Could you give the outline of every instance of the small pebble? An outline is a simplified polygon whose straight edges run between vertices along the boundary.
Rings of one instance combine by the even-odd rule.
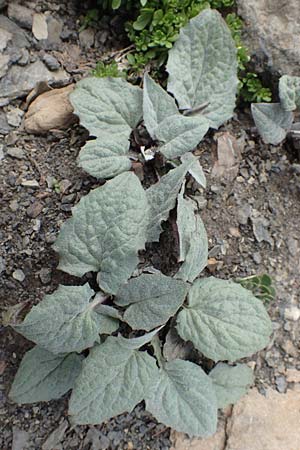
[[[37,180],[22,180],[21,185],[25,187],[35,188],[39,187],[39,184]]]
[[[20,148],[17,147],[7,148],[7,155],[17,159],[23,159],[25,158],[25,154],[23,150]]]
[[[285,377],[283,376],[278,376],[276,377],[275,378],[276,387],[279,393],[285,393],[287,389],[287,382]]]
[[[284,312],[284,317],[286,320],[295,321],[295,322],[299,320],[300,316],[300,310],[298,307],[294,306],[288,308],[286,308]]]
[[[43,57],[43,61],[49,69],[49,70],[54,71],[59,69],[60,68],[60,64],[57,59],[53,56],[49,54],[45,54]]]
[[[23,282],[25,280],[25,276],[24,272],[20,269],[18,269],[14,271],[12,275],[14,279],[20,282]]]
[[[34,203],[27,208],[26,212],[28,216],[32,218],[36,218],[41,212],[44,206],[43,203],[36,201]]]
[[[49,284],[51,280],[51,269],[47,268],[42,268],[39,273],[39,277],[43,285],[44,284]]]

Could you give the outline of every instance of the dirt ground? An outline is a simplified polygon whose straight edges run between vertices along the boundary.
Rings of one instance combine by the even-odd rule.
[[[202,274],[233,279],[266,272],[272,277],[277,293],[276,299],[267,305],[274,327],[273,338],[268,348],[252,358],[256,383],[262,393],[269,385],[283,393],[290,387],[285,375],[286,369],[293,368],[300,370],[300,329],[293,313],[299,304],[300,280],[300,169],[298,156],[291,140],[278,147],[264,145],[253,131],[253,125],[247,111],[240,111],[233,121],[223,127],[220,132],[227,131],[238,139],[241,156],[238,170],[233,180],[227,181],[223,178],[211,178],[215,157],[217,136],[209,135],[196,151],[207,176],[208,186],[205,191],[190,183],[190,192],[197,199],[209,238],[210,266]],[[59,284],[79,283],[76,279],[57,270],[58,258],[51,248],[61,225],[70,216],[72,207],[84,195],[99,184],[76,166],[76,158],[87,134],[77,124],[64,131],[56,131],[43,137],[26,134],[20,127],[0,138],[3,145],[3,158],[0,163],[0,308],[5,316],[25,312],[41,300],[44,294],[53,292]],[[86,450],[109,449],[137,449],[166,450],[170,448],[169,429],[157,423],[139,404],[131,414],[124,414],[98,427],[79,426],[67,428],[67,398],[47,403],[21,406],[12,403],[8,398],[9,389],[22,357],[32,345],[9,327],[1,326],[0,332],[0,449],[8,450],[15,444],[17,439],[24,439],[26,449],[82,449]],[[168,267],[169,255],[168,243],[162,238],[160,247],[148,252],[152,265],[167,272],[172,270],[173,266]],[[72,73],[73,79],[79,79],[95,61],[95,51],[81,56],[82,71]],[[66,9],[62,8],[54,12],[66,19]],[[70,28],[76,25],[75,14],[68,19]],[[42,446],[53,431],[53,442]],[[33,187],[27,186],[25,180],[35,180]],[[17,157],[10,152],[11,148],[18,148]],[[17,100],[13,104],[23,106],[22,100]],[[59,433],[64,436],[59,444]]]

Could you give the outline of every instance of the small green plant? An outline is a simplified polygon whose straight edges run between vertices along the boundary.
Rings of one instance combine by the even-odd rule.
[[[256,297],[261,299],[263,302],[268,303],[274,300],[276,295],[275,289],[273,285],[272,278],[266,274],[261,275],[255,275],[243,278],[236,279],[236,282],[240,283],[243,287],[251,291]]]
[[[91,73],[93,76],[101,78],[102,77],[126,77],[126,71],[124,70],[120,70],[116,61],[107,62],[99,61],[96,65],[95,69],[92,70]]]
[[[272,101],[272,94],[270,89],[263,87],[262,83],[258,77],[258,75],[254,73],[247,73],[241,80],[241,94],[244,100],[250,102],[267,102],[267,103]]]
[[[244,364],[224,364],[250,355],[267,346],[272,329],[271,322],[262,302],[240,284],[212,277],[197,278],[206,265],[208,257],[208,240],[204,225],[193,201],[185,195],[186,174],[192,177],[205,189],[205,176],[197,158],[191,152],[210,128],[217,128],[233,115],[238,83],[235,44],[225,23],[217,11],[207,10],[190,21],[183,38],[179,38],[169,53],[167,68],[169,75],[167,88],[172,96],[146,74],[143,89],[132,85],[122,78],[86,78],[80,82],[70,97],[75,112],[94,138],[86,143],[79,156],[79,165],[96,178],[109,180],[83,197],[73,209],[71,218],[64,222],[54,248],[60,255],[59,269],[79,278],[92,271],[94,290],[88,283],[74,286],[62,286],[31,309],[25,320],[13,327],[37,345],[23,357],[9,395],[17,403],[29,403],[57,398],[72,389],[69,407],[70,420],[75,424],[98,424],[126,411],[130,411],[144,399],[146,408],[156,419],[173,428],[193,436],[208,436],[216,432],[218,409],[235,402],[244,394],[253,381],[252,370]],[[176,221],[179,246],[177,253],[179,268],[173,276],[148,271],[146,266],[140,275],[133,276],[139,262],[138,253],[148,243],[159,242],[163,222],[175,208],[177,215]],[[168,171],[162,161],[160,179],[146,189],[132,170],[132,149],[129,137],[137,134],[141,120],[149,134],[148,145],[141,147],[140,162],[147,165],[146,151],[149,147],[159,161],[168,160],[175,168]],[[186,348],[188,342],[192,343],[199,362],[190,362],[188,352],[178,351]],[[215,364],[210,373],[205,359]],[[212,36],[207,48],[206,35]]]

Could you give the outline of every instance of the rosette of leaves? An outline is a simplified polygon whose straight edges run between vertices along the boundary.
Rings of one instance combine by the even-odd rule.
[[[96,178],[111,178],[132,168],[132,158],[136,158],[130,146],[130,136],[142,120],[150,136],[156,145],[156,150],[170,160],[178,158],[195,149],[210,128],[217,128],[233,116],[238,82],[237,73],[236,47],[225,22],[217,11],[205,10],[190,21],[188,25],[181,30],[179,38],[169,53],[167,68],[169,75],[167,92],[152,80],[147,74],[144,78],[144,90],[132,85],[121,78],[87,78],[78,83],[77,87],[70,97],[76,114],[79,116],[81,124],[89,130],[92,139],[88,141],[80,153],[78,161],[82,168]]]
[[[188,115],[182,115],[174,99],[146,76],[144,82],[144,92],[121,79],[83,80],[71,99],[82,122],[96,139],[89,142],[83,152],[99,149],[93,164],[101,171],[104,164],[108,181],[82,198],[72,211],[72,217],[63,224],[54,247],[60,256],[59,269],[80,278],[89,272],[93,280],[93,288],[86,282],[78,280],[77,286],[61,286],[31,309],[22,323],[13,325],[15,329],[37,345],[23,357],[10,392],[11,399],[19,403],[30,403],[58,398],[72,389],[69,406],[70,419],[75,424],[98,424],[126,411],[130,411],[144,399],[148,411],[166,425],[194,436],[207,436],[216,432],[218,408],[234,402],[245,393],[252,380],[252,371],[243,364],[232,365],[235,360],[252,354],[267,346],[272,327],[264,305],[252,293],[234,282],[209,278],[196,278],[207,264],[208,248],[206,231],[193,200],[185,195],[185,180],[188,173],[204,187],[206,179],[197,159],[191,152],[203,130],[228,117],[232,107],[232,92],[227,106],[220,107],[221,97],[225,102],[226,81],[235,79],[229,67],[223,87],[211,83],[205,92],[202,83],[212,81],[209,70],[222,77],[216,67],[226,67],[212,60],[208,49],[200,78],[196,70],[182,74],[182,86],[170,78],[170,89],[177,98],[179,108],[187,111]],[[128,136],[143,116],[148,132],[158,143],[158,150],[169,159],[180,158],[175,165],[154,184],[145,190],[138,177],[131,170]],[[151,273],[136,271],[139,261],[138,252],[149,242],[159,241],[162,230],[161,224],[176,207],[178,243],[178,272],[172,277],[159,272]],[[186,42],[203,29],[202,25],[209,19],[208,31],[215,19],[214,37],[221,25],[224,46],[226,34],[219,16],[210,10],[183,33]],[[179,44],[170,56],[169,73],[186,57]],[[210,97],[208,110],[197,116],[189,113],[204,102]],[[209,375],[207,366],[200,364],[208,359],[217,364]],[[198,64],[199,55],[191,53],[191,65]],[[197,45],[202,46],[199,35]]]
[[[279,81],[279,96],[280,102],[276,103],[253,103],[251,107],[253,118],[259,133],[266,144],[278,145],[285,139],[288,133],[293,131],[293,127],[298,130],[299,128],[299,123],[293,125],[294,119],[294,111],[300,108],[300,77],[283,75]]]

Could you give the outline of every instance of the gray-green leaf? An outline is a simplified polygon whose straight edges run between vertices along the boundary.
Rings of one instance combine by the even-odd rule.
[[[208,104],[202,113],[211,123],[212,127],[217,128],[224,122],[232,117],[234,108],[238,83],[237,74],[236,46],[233,40],[229,29],[219,13],[214,10],[207,9],[191,20],[188,25],[181,29],[179,38],[169,53],[167,68],[169,74],[168,85],[168,91],[174,95],[181,109],[192,109]]]
[[[121,288],[117,294],[115,301],[117,305],[122,306],[130,305],[124,313],[123,320],[129,324],[134,329],[140,329],[148,331],[167,322],[171,316],[175,314],[184,301],[187,294],[188,286],[182,281],[178,280],[159,274],[143,274],[136,278],[133,278],[125,285]]]
[[[198,436],[205,437],[215,433],[217,424],[217,405],[215,393],[211,380],[200,367],[190,361],[175,360],[165,364],[164,368],[160,370],[160,378],[150,397],[146,399],[146,408],[156,419],[180,432],[184,432],[191,436]]]
[[[159,146],[159,150],[167,159],[174,159],[185,154],[185,153],[193,150],[199,143],[207,132],[210,124],[206,117],[200,116],[195,116],[191,117],[180,115],[174,115],[164,119],[158,126],[155,131],[155,138],[162,144]]]
[[[202,352],[205,356],[215,361],[224,360],[232,361],[244,357],[249,356],[265,347],[268,343],[272,328],[270,319],[261,301],[254,297],[252,293],[238,284],[231,281],[222,280],[211,277],[209,278],[196,280],[188,294],[188,306],[181,311],[177,318],[177,331],[184,340],[190,340],[198,350]]]
[[[48,401],[59,398],[72,388],[76,379],[81,371],[82,361],[82,357],[75,354],[63,355],[55,355],[39,347],[35,347],[27,352],[23,358],[11,388],[9,396],[14,401],[18,403],[33,403],[43,401]]]
[[[199,160],[196,160],[195,162],[189,170],[189,173],[199,185],[205,189],[206,187],[206,180],[205,175],[203,171],[202,167],[199,162]],[[188,159],[186,158],[189,157],[189,154],[187,153],[181,157],[181,161],[184,162]]]
[[[100,286],[104,292],[115,294],[121,285],[125,283],[134,270],[138,262],[137,254],[138,250],[144,248],[148,223],[148,203],[145,191],[137,177],[132,173],[126,172],[109,181],[104,185],[92,191],[81,199],[78,205],[73,208],[73,216],[63,224],[58,238],[53,248],[60,253],[59,268],[75,276],[81,276],[90,271],[99,271],[98,280]]]
[[[280,78],[279,83],[279,95],[282,108],[286,111],[291,111],[295,110],[300,107],[300,77],[284,75]]]
[[[179,238],[179,246],[180,252],[179,257],[179,261],[183,263],[176,275],[176,278],[186,281],[192,282],[207,265],[208,255],[208,241],[206,231],[200,215],[196,213],[196,206],[192,200],[184,198],[184,186],[178,197],[177,212],[177,223]]]
[[[177,108],[174,98],[169,95],[159,84],[155,83],[149,75],[145,73],[144,79],[143,102],[143,116],[145,125],[150,135],[154,139],[156,139],[156,129],[161,122],[168,117],[175,115],[181,116]]]
[[[152,341],[152,340],[163,327],[162,325],[161,327],[157,328],[150,332],[138,337],[128,339],[123,337],[124,336],[118,336],[119,344],[130,350],[136,350]]]
[[[162,230],[160,223],[168,218],[170,210],[174,208],[176,204],[177,196],[187,172],[191,169],[197,160],[192,154],[188,154],[185,160],[181,165],[170,171],[160,179],[161,180],[149,188],[146,192],[150,208],[147,242],[152,242],[159,241],[159,237]]]
[[[129,139],[131,132],[142,118],[142,90],[138,87],[134,86],[126,81],[122,78],[86,78],[78,83],[75,90],[70,97],[75,113],[79,116],[81,124],[88,129],[91,135],[99,138],[94,141],[87,143],[80,153],[79,158],[79,165],[90,174],[98,178],[110,178],[122,172],[130,169],[131,165],[128,155]]]
[[[91,301],[95,293],[87,283],[82,286],[66,286],[60,285],[58,289],[50,295],[46,295],[45,297],[38,305],[34,306],[21,324],[14,327],[18,332],[22,334],[28,339],[40,346],[55,354],[75,352],[79,353],[83,350],[92,346],[98,338],[100,333],[111,333],[118,328],[118,321],[98,313],[94,310],[98,303],[97,300]]]
[[[235,366],[230,366],[220,362],[209,374],[209,375],[213,382],[217,398],[218,408],[223,408],[228,405],[236,403],[242,396],[246,394],[254,379],[252,370],[246,364],[238,364]]]
[[[101,138],[90,141],[87,142],[80,152],[78,158],[78,165],[91,175],[99,179],[111,178],[123,172],[130,170],[131,166],[131,163],[128,152],[129,148],[129,140],[124,138],[122,135],[110,133],[107,131],[102,133]]]
[[[115,337],[108,337],[106,341],[102,344],[93,348],[84,362],[82,371],[75,384],[70,401],[69,412],[74,423],[79,424],[99,424],[110,418],[127,411],[129,412],[141,401],[147,393],[152,390],[158,376],[158,369],[154,358],[153,358],[145,352],[125,348],[125,346],[120,344],[119,339]]]
[[[286,111],[282,108],[280,103],[258,103],[251,105],[251,109],[254,121],[260,135],[265,143],[270,144],[277,145],[285,139],[288,130],[290,129],[293,122],[293,113]]]

